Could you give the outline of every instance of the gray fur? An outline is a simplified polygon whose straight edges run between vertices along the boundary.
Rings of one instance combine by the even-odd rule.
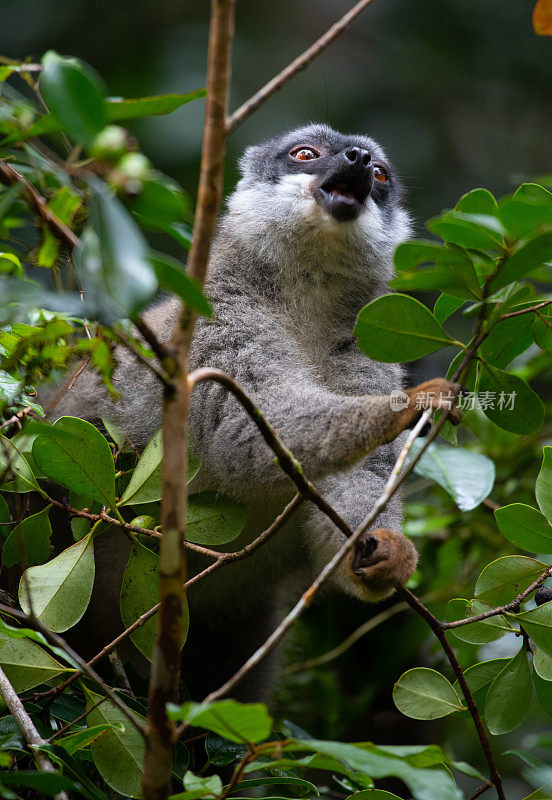
[[[248,149],[241,161],[242,176],[221,219],[213,248],[206,291],[215,309],[214,319],[197,321],[191,355],[191,369],[204,366],[221,368],[239,382],[302,464],[305,473],[352,527],[357,525],[380,493],[396,457],[397,443],[385,444],[369,455],[381,438],[377,423],[380,418],[384,429],[391,413],[387,396],[403,383],[400,366],[372,362],[358,350],[351,335],[357,313],[366,303],[387,290],[394,248],[409,234],[409,218],[400,205],[401,187],[380,146],[364,136],[346,136],[316,124]],[[235,628],[234,616],[239,613],[250,631],[259,629],[258,640],[266,631],[267,614],[257,614],[261,596],[273,608],[292,601],[343,543],[343,535],[321,514],[305,504],[297,518],[252,557],[225,568],[196,586],[191,598],[195,629]],[[235,399],[219,384],[199,384],[193,395],[190,418],[191,438],[203,465],[192,489],[216,489],[248,503],[251,509],[245,532],[231,550],[259,533],[295,492],[290,480],[274,465],[273,455]],[[374,186],[358,218],[350,222],[337,222],[314,201],[310,187],[317,163],[292,164],[287,154],[294,143],[316,145],[330,156],[354,144],[364,148],[389,170],[389,186]],[[116,404],[99,400],[94,377],[86,371],[56,410],[56,416],[69,413],[95,420],[106,416],[121,424],[136,445],[144,445],[160,425],[161,391],[152,374],[121,351],[115,382],[124,399]],[[170,299],[151,309],[146,316],[161,338],[169,339],[179,305]],[[395,499],[377,521],[377,527],[401,528],[401,504]],[[345,591],[356,592],[343,567],[334,581]],[[255,635],[243,645],[251,651]]]

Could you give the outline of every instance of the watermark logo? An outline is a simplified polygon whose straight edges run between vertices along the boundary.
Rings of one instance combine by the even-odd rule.
[[[408,407],[410,403],[410,397],[406,393],[401,390],[393,390],[390,394],[390,406],[393,411],[397,412],[403,409]]]

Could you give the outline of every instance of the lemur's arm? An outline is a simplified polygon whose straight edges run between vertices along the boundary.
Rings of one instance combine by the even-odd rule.
[[[267,320],[266,310],[252,305],[247,310],[227,304],[219,309],[216,323],[202,322],[196,339],[200,362],[193,357],[193,366],[217,367],[233,376],[251,397],[284,443],[300,461],[308,477],[314,480],[352,465],[380,445],[390,442],[419,416],[414,400],[418,391],[435,394],[433,405],[440,408],[439,394],[458,388],[439,378],[406,391],[411,398],[410,406],[399,411],[392,410],[388,396],[348,396],[330,391],[320,382],[289,334],[274,316]],[[253,423],[236,400],[226,389],[215,383],[207,382],[196,387],[191,404],[191,429],[194,443],[202,457],[204,466],[220,490],[247,498],[290,488],[289,480],[274,463],[274,457]]]

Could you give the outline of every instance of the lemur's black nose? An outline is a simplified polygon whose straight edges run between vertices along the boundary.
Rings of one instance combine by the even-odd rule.
[[[344,151],[345,158],[352,164],[356,164],[359,166],[368,167],[371,161],[371,156],[368,151],[359,147],[351,147]]]

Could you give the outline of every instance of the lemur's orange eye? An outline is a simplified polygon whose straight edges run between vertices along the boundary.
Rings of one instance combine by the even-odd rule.
[[[292,150],[289,154],[295,159],[301,161],[305,161],[312,160],[317,158],[321,155],[315,148],[309,147],[299,147]]]
[[[387,183],[389,179],[389,175],[387,171],[383,166],[379,164],[374,164],[373,171],[374,179],[383,184]]]

